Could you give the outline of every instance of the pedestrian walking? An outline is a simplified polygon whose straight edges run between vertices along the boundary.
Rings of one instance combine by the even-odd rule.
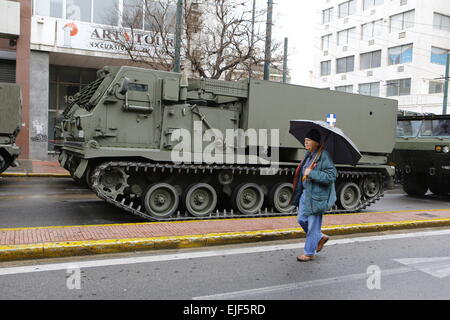
[[[304,254],[297,257],[297,260],[304,262],[313,260],[315,256],[316,252],[320,252],[329,238],[321,232],[323,214],[330,209],[336,202],[335,182],[337,177],[337,171],[331,157],[321,144],[321,133],[315,129],[311,129],[307,134],[304,142],[307,153],[304,159],[297,169],[294,181],[294,191],[291,203],[298,207],[298,222],[306,234],[306,240],[304,250]]]

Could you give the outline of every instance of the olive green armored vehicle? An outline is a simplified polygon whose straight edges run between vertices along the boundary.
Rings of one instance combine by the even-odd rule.
[[[11,166],[18,166],[18,162],[17,159],[20,154],[20,148],[14,144],[21,127],[21,110],[22,106],[21,101],[21,90],[19,86],[15,84],[5,83],[0,83],[0,174]]]
[[[359,212],[381,198],[386,187],[392,184],[395,170],[386,163],[395,143],[397,101],[266,81],[248,80],[235,82],[205,79],[189,80],[181,74],[128,67],[106,67],[98,71],[98,79],[73,97],[73,103],[66,108],[62,124],[63,140],[59,159],[62,166],[71,172],[75,179],[83,179],[100,198],[128,212],[149,220],[173,220],[290,215],[296,210],[290,204],[292,193],[292,179],[299,162],[305,155],[304,147],[289,133],[290,120],[303,119],[324,120],[343,129],[359,148],[364,157],[356,167],[337,165],[339,174],[337,185],[338,201],[332,213]]]
[[[391,160],[396,168],[396,176],[401,183],[405,192],[410,195],[417,196],[424,196],[429,190],[436,195],[447,195],[450,191],[450,115],[402,115],[398,116],[397,141]]]

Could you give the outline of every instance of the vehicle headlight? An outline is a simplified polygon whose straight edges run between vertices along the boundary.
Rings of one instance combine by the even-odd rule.
[[[442,149],[443,152],[445,153],[449,153],[450,151],[450,150],[449,146],[444,146]]]

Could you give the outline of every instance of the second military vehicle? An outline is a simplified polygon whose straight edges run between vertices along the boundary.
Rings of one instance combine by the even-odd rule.
[[[391,159],[396,168],[396,175],[400,181],[405,192],[410,195],[418,196],[422,196],[428,192],[428,190],[437,195],[447,195],[450,191],[450,115],[417,115],[399,115],[398,120],[397,137],[397,142],[393,153]]]
[[[390,185],[395,172],[387,163],[387,156],[392,152],[395,142],[397,101],[392,100],[259,80],[247,80],[234,82],[207,79],[189,80],[181,74],[130,67],[106,67],[98,71],[98,79],[73,97],[73,102],[66,108],[61,126],[63,134],[60,162],[76,179],[84,179],[100,198],[126,211],[149,220],[161,220],[202,219],[292,214],[294,209],[290,204],[292,192],[292,178],[299,162],[305,155],[304,147],[289,133],[290,119],[327,120],[341,128],[357,145],[364,156],[356,167],[338,165],[337,187],[338,201],[332,212],[358,212],[382,197],[386,185]],[[204,156],[205,150],[220,150],[227,156],[207,160]],[[180,150],[186,151],[179,160]]]
[[[7,83],[0,83],[0,173],[4,172],[9,167],[18,165],[17,159],[20,154],[20,148],[15,143],[16,138],[20,130],[21,124],[21,110],[22,106],[21,101],[21,90],[19,85]]]

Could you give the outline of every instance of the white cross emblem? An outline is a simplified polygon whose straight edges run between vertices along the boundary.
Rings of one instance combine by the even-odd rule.
[[[337,118],[336,114],[328,114],[327,117],[327,122],[330,126],[335,127],[337,122]]]

